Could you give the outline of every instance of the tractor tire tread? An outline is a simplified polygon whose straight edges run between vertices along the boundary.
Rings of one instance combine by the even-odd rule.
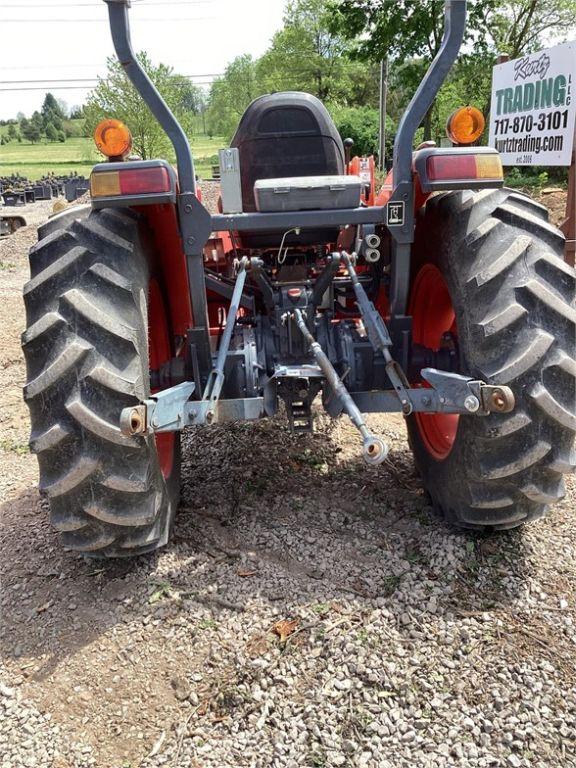
[[[458,327],[468,329],[469,346],[465,351],[470,375],[485,381],[510,386],[516,397],[516,409],[510,414],[492,414],[485,418],[462,417],[458,432],[462,450],[454,449],[444,462],[435,462],[424,449],[415,422],[409,418],[409,438],[434,507],[447,521],[466,528],[509,529],[542,516],[550,505],[564,496],[563,475],[576,467],[574,404],[576,400],[576,348],[575,271],[563,262],[564,238],[558,229],[549,223],[546,208],[518,193],[504,188],[485,194],[456,191],[430,199],[422,215],[422,224],[416,235],[416,246],[421,248],[423,262],[433,257],[434,234],[452,245],[442,263],[455,308]],[[449,477],[459,473],[458,486]]]
[[[119,429],[120,410],[148,397],[148,337],[145,301],[149,269],[139,216],[130,211],[93,210],[83,207],[62,215],[40,229],[41,240],[30,252],[31,278],[24,290],[28,326],[22,338],[27,367],[27,381],[24,391],[32,419],[31,449],[37,454],[40,467],[40,488],[49,498],[52,525],[58,530],[66,548],[91,556],[106,557],[131,556],[151,551],[166,543],[175,507],[175,497],[161,473],[153,437],[125,437]]]

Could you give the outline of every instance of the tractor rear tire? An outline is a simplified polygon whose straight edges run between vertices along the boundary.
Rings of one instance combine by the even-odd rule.
[[[439,344],[442,331],[449,331],[450,320],[446,307],[452,303],[461,373],[512,389],[516,404],[512,413],[457,417],[452,426],[434,416],[411,415],[407,420],[410,443],[426,489],[437,512],[449,522],[467,528],[509,529],[540,517],[564,494],[563,475],[576,467],[575,445],[576,415],[575,271],[563,262],[564,237],[548,220],[547,209],[524,196],[508,189],[499,190],[450,192],[430,198],[417,221],[410,311],[414,318],[414,341]]]
[[[37,454],[40,468],[40,488],[49,498],[51,523],[59,531],[65,548],[96,557],[121,557],[147,553],[166,544],[179,497],[180,475],[180,436],[175,437],[169,472],[162,472],[154,436],[125,437],[119,427],[121,410],[150,396],[148,320],[148,288],[153,265],[143,225],[136,213],[126,210],[91,211],[86,206],[62,213],[39,229],[39,241],[30,251],[31,279],[23,289],[28,323],[22,338],[28,376],[24,394],[32,418],[31,450]]]

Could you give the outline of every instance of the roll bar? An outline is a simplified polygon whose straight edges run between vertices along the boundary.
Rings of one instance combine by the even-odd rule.
[[[142,67],[134,53],[131,42],[128,8],[130,7],[130,0],[103,0],[108,4],[109,21],[114,47],[118,58],[128,77],[171,140],[176,156],[180,189],[182,193],[196,193],[196,179],[191,148],[185,133],[174,115]]]
[[[401,119],[394,143],[394,187],[412,180],[412,152],[415,133],[443,83],[458,54],[463,38],[466,19],[466,0],[445,0],[444,9],[445,20],[443,38],[439,51],[426,73]],[[176,156],[181,192],[195,192],[196,188],[194,165],[190,145],[180,124],[136,58],[131,43],[128,11],[131,0],[103,0],[107,3],[112,37],[117,56],[127,75],[171,140]]]
[[[394,168],[394,185],[412,180],[412,152],[415,133],[432,104],[459,52],[463,39],[466,20],[466,0],[445,0],[444,9],[444,25],[443,38],[438,52],[417,89],[400,121],[394,144],[393,156]]]

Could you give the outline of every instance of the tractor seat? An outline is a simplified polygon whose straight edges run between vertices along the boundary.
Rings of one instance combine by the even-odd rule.
[[[241,119],[230,145],[239,149],[243,211],[254,213],[257,209],[254,192],[255,182],[259,180],[319,176],[339,176],[345,173],[344,149],[341,138],[326,108],[315,96],[301,92],[280,92],[259,97],[248,106]],[[274,247],[283,235],[275,233],[242,233],[241,242],[246,248]],[[336,241],[338,230],[333,229],[327,230],[311,230],[301,233],[300,237],[292,239],[292,243],[304,245],[320,242],[331,242]]]

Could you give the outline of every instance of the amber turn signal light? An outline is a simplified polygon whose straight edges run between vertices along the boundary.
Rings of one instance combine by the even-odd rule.
[[[477,107],[467,106],[458,109],[450,116],[447,122],[446,131],[449,139],[456,144],[470,144],[477,140],[483,133],[485,126],[485,120],[483,114]]]
[[[132,146],[132,137],[130,131],[126,125],[120,121],[115,119],[108,119],[100,122],[96,127],[94,134],[94,139],[97,149],[108,158],[121,158],[128,154]]]

